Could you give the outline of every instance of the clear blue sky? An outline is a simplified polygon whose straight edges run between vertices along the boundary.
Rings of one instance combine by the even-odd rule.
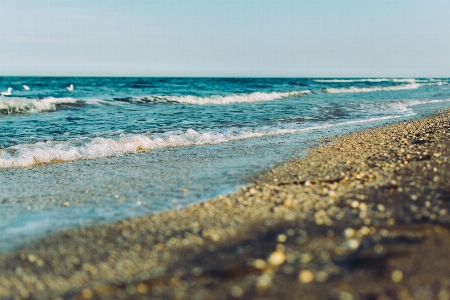
[[[104,0],[0,0],[0,75],[131,76],[240,76],[359,77],[402,76],[450,77],[450,0]]]

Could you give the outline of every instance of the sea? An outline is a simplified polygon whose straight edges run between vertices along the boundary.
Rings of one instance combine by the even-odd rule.
[[[310,147],[329,142],[331,137],[429,115],[450,107],[450,79],[446,78],[180,78],[128,77],[0,77],[0,150],[0,252],[5,252],[56,231],[99,224],[181,208],[222,195],[231,193],[253,181],[256,176],[288,160],[303,157]]]

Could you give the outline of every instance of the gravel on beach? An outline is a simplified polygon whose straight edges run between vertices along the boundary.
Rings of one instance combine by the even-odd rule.
[[[322,146],[311,149],[305,158],[288,162],[255,178],[254,183],[233,194],[178,210],[126,220],[117,223],[58,232],[31,244],[0,255],[0,299],[343,299],[450,299],[450,260],[447,255],[450,247],[450,111],[434,116],[382,127],[327,140]]]

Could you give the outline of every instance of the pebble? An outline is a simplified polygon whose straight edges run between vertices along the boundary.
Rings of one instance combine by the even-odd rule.
[[[278,250],[271,253],[268,259],[268,263],[273,266],[277,266],[283,264],[286,258],[285,254],[281,251]]]
[[[401,281],[402,281],[403,277],[403,272],[399,270],[394,270],[391,274],[391,278],[393,282],[397,283]]]
[[[298,278],[301,283],[309,283],[313,281],[315,276],[314,277],[314,273],[309,270],[302,270],[299,274]]]

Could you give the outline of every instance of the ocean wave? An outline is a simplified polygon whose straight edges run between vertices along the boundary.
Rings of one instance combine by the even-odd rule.
[[[115,138],[97,138],[79,145],[77,141],[59,142],[41,142],[33,144],[23,144],[14,146],[4,149],[0,149],[0,168],[8,168],[32,166],[52,163],[122,156],[126,154],[162,148],[219,144],[232,141],[272,135],[278,135],[295,133],[328,128],[345,125],[370,122],[405,117],[412,114],[403,114],[401,115],[375,117],[361,120],[356,120],[334,123],[327,123],[315,126],[303,127],[298,127],[298,124],[287,124],[283,127],[266,127],[254,129],[231,128],[227,130],[219,132],[210,130],[211,131],[198,132],[193,129],[189,129],[185,131],[173,131],[157,135],[137,134],[130,134]]]
[[[248,94],[236,94],[224,96],[217,95],[206,97],[194,96],[190,95],[184,96],[160,96],[154,95],[142,97],[135,97],[130,99],[130,102],[172,102],[197,105],[220,104],[245,103],[260,102],[276,100],[284,98],[311,94],[311,91],[307,90],[303,90],[301,91],[277,92],[264,93],[266,92],[256,92]]]
[[[16,114],[32,112],[37,112],[50,111],[55,110],[58,105],[67,104],[74,104],[78,102],[75,98],[57,98],[49,97],[41,99],[34,99],[18,97],[0,97],[0,114]]]
[[[367,82],[371,82],[375,83],[386,82],[407,82],[411,83],[416,82],[416,79],[412,78],[360,78],[356,79],[313,79],[313,81],[321,83],[346,83]]]
[[[416,89],[423,85],[415,83],[410,83],[412,84],[407,84],[391,86],[383,87],[366,87],[358,88],[360,87],[340,88],[324,88],[324,92],[335,94],[342,93],[367,93],[371,92],[388,91],[396,91],[401,90]]]
[[[436,99],[434,100],[418,100],[400,101],[389,103],[385,109],[390,111],[394,111],[398,113],[403,113],[407,112],[408,113],[412,112],[411,106],[415,106],[419,105],[430,104],[435,103],[450,102],[450,99]]]

